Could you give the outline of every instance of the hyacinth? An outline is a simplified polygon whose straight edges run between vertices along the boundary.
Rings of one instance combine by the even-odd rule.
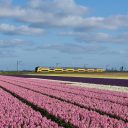
[[[43,125],[43,128],[49,128],[47,127],[55,128],[59,128],[58,124],[49,120],[45,117],[42,117],[40,113],[33,110],[31,107],[24,104],[17,99],[1,89],[0,90],[0,127],[3,128],[7,128],[5,127],[11,128],[15,128],[22,127],[26,128],[30,127],[32,128],[39,127],[41,128]]]
[[[107,127],[114,128],[123,128],[128,127],[128,94],[126,93],[116,92],[94,89],[78,87],[70,86],[66,85],[63,83],[53,81],[45,80],[28,79],[24,78],[5,76],[0,76],[0,87],[4,88],[7,90],[11,91],[12,93],[17,95],[37,106],[42,110],[46,111],[52,115],[54,115],[57,119],[66,121],[65,122],[65,123],[69,123],[75,127],[84,128],[109,128]],[[43,119],[44,122],[48,122],[45,124],[50,126],[48,127],[59,127],[58,123],[53,122],[45,117],[39,117],[41,116],[40,112],[36,112],[36,114],[33,112],[35,112],[33,109],[26,105],[28,107],[31,109],[30,115],[27,110],[21,106],[22,109],[18,109],[20,113],[24,113],[27,114],[22,116],[16,115],[14,119],[16,122],[20,122],[25,123],[24,126],[25,125],[29,124],[32,128],[35,124],[37,125],[41,125],[43,128],[41,121]],[[1,112],[6,112],[9,108],[7,104],[5,102],[5,106],[3,106],[4,110]],[[12,104],[16,102],[10,100],[10,98],[7,98],[8,102],[12,102],[9,104]],[[8,95],[12,97],[12,99],[16,99],[17,102],[21,102],[17,99],[10,95],[6,92]],[[4,93],[1,93],[0,97],[4,97]],[[18,113],[17,112],[17,108],[14,113],[11,111],[14,114]],[[15,123],[15,125],[22,125],[19,123],[19,124]],[[9,115],[7,119],[12,115],[10,113],[10,115]],[[5,121],[2,125],[6,125]],[[33,121],[37,121],[34,124]],[[34,117],[33,118],[33,114],[35,114]],[[11,121],[14,123],[15,121]],[[24,105],[23,103],[20,104]],[[13,107],[16,108],[18,107]]]

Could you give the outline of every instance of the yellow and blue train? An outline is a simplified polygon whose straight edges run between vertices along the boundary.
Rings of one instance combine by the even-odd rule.
[[[57,68],[42,67],[36,67],[35,70],[35,72],[43,72],[41,73],[45,72],[43,73],[49,72],[53,72],[57,73],[61,72],[59,73],[68,72],[73,72],[71,73],[76,72],[84,72],[82,73],[87,72],[105,72],[105,70],[101,68],[69,68],[57,67],[59,68],[55,67]]]

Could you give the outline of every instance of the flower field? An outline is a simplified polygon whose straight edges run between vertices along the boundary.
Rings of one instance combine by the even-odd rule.
[[[30,79],[17,77],[5,76],[0,76],[0,104],[1,102],[0,111],[0,126],[3,128],[7,127],[14,128],[20,127],[31,128],[56,128],[60,127],[69,128],[128,128],[128,93],[96,89],[92,88],[88,88],[73,86],[59,82],[55,81]]]
[[[33,78],[48,79],[65,81],[80,82],[85,83],[100,84],[106,85],[117,86],[128,87],[128,79],[123,78],[117,79],[119,77],[115,78],[108,78],[110,77],[104,78],[96,78],[92,76],[93,77],[85,77],[85,78],[80,75],[78,77],[74,77],[73,75],[71,76],[66,77],[68,76],[62,76],[64,75],[57,76],[53,75],[53,76],[49,74],[47,76],[45,75],[37,75],[39,74],[35,75],[36,74],[32,75],[30,74],[28,75],[22,75],[22,77],[27,78]],[[15,76],[17,77],[17,75],[12,75]]]

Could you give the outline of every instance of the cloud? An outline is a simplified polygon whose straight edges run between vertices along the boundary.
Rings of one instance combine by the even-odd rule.
[[[37,49],[44,50],[52,50],[50,51],[54,50],[62,53],[71,54],[86,54],[84,53],[89,54],[93,54],[97,52],[100,53],[101,51],[107,49],[104,47],[93,45],[83,45],[71,43],[69,44],[58,44],[44,45],[37,48]]]
[[[3,39],[5,40],[0,40],[0,57],[4,58],[5,57],[17,57],[18,56],[17,51],[18,49],[22,50],[20,49],[24,49],[24,47],[27,47],[33,44],[33,42],[27,41],[20,39],[5,39],[7,40]]]
[[[29,3],[30,7],[38,9],[43,9],[43,11],[47,11],[47,12],[49,11],[55,14],[61,14],[70,15],[68,14],[72,15],[70,14],[75,15],[82,15],[86,13],[86,11],[87,13],[89,9],[87,7],[76,4],[74,0],[46,0],[48,1],[44,0],[29,0]]]
[[[26,10],[24,8],[18,7],[14,7],[10,5],[11,6],[0,6],[0,17],[3,18],[12,18],[10,19],[14,18],[17,19],[24,16],[25,14],[26,16]]]
[[[45,27],[43,26],[52,27],[64,27],[74,29],[82,28],[86,30],[93,30],[97,29],[102,30],[100,29],[114,30],[119,29],[123,27],[128,27],[128,15],[119,15],[108,17],[90,17],[85,15],[89,12],[89,8],[85,6],[79,5],[74,0],[29,0],[27,5],[23,7],[19,6],[13,6],[10,1],[9,4],[5,2],[4,5],[0,6],[0,17],[3,18],[11,18],[11,19],[25,23],[27,23],[31,24],[36,27]]]
[[[105,19],[104,22],[104,28],[113,29],[117,29],[123,27],[128,27],[128,15],[115,15],[117,16],[112,16]]]
[[[84,6],[78,5],[76,4],[74,0],[61,0],[63,1],[57,0],[47,0],[49,1],[41,0],[29,0],[29,4],[28,7],[11,6],[11,4],[8,8],[8,6],[2,6],[0,9],[0,17],[10,17],[15,18],[22,21],[34,23],[46,23],[52,26],[64,26],[70,27],[68,26],[75,27],[81,27],[81,25],[84,27],[89,27],[87,26],[93,27],[97,27],[101,25],[106,28],[113,28],[110,26],[112,23],[120,21],[122,21],[124,24],[123,20],[126,20],[127,22],[127,18],[125,18],[122,16],[120,16],[116,17],[116,19],[112,17],[112,18],[105,19],[102,17],[85,17],[85,15],[88,11],[88,8]],[[107,25],[103,24],[108,22],[110,22],[110,25],[109,24]],[[84,17],[83,15],[84,13]],[[117,25],[119,25],[118,23]]]
[[[127,49],[124,49],[120,48],[120,49],[115,46],[115,49],[111,48],[107,46],[101,45],[99,43],[93,44],[95,43],[89,44],[83,44],[77,43],[73,43],[63,44],[55,43],[53,44],[43,45],[36,47],[32,49],[27,49],[27,51],[39,50],[43,51],[47,51],[47,50],[51,52],[57,51],[58,52],[63,54],[74,55],[98,55],[102,56],[102,55],[104,56],[109,55],[118,56],[122,55],[120,56],[127,56],[128,54],[128,53]]]
[[[85,15],[89,12],[89,8],[85,6],[80,5],[75,2],[75,0],[28,0],[26,6],[20,6],[16,5],[14,6],[11,2],[11,0],[8,2],[9,1],[0,0],[1,1],[0,8],[0,18],[3,19],[7,19],[13,20],[17,23],[24,24],[20,26],[19,26],[7,24],[3,23],[4,24],[0,24],[0,32],[5,34],[12,35],[29,35],[36,36],[44,34],[45,30],[50,29],[57,28],[60,30],[65,30],[66,32],[61,33],[61,35],[67,36],[71,36],[79,41],[82,41],[87,43],[98,42],[105,42],[120,43],[127,42],[127,33],[115,34],[111,34],[111,35],[108,33],[115,33],[119,32],[120,29],[128,29],[128,15],[119,15],[104,17],[100,17]],[[66,31],[70,29],[71,32]],[[103,31],[107,31],[106,33]]]
[[[32,42],[22,40],[20,39],[14,39],[10,40],[0,40],[0,49],[9,48],[15,49],[13,48],[18,47],[22,48],[21,47],[21,46],[25,46],[33,43],[30,43]]]
[[[12,0],[0,0],[0,5],[3,6],[10,6],[12,2]]]
[[[5,34],[12,35],[31,35],[35,36],[39,35],[37,36],[44,34],[45,30],[42,29],[29,27],[24,25],[18,26],[16,26],[8,24],[0,24],[0,32]]]
[[[104,55],[102,56],[107,55],[120,57],[123,56],[123,58],[128,56],[128,50],[126,49],[119,49],[121,50],[117,49],[107,49],[101,52],[103,53],[100,55]]]
[[[7,57],[5,58],[10,57],[8,58],[12,57],[16,57],[16,55],[14,55],[14,52],[16,51],[12,50],[5,50],[7,51],[3,50],[1,51],[0,52],[0,58],[4,58]]]
[[[55,16],[58,16],[58,19],[60,16],[60,18],[64,16],[64,17],[70,15],[80,15],[85,14],[88,10],[88,8],[80,5],[77,5],[74,0],[62,0],[64,1],[56,0],[46,0],[48,1],[42,0],[29,0],[28,6],[24,7],[9,5],[11,6],[6,6],[6,3],[3,7],[3,4],[0,9],[1,10],[0,17],[5,17],[14,18],[18,20],[29,22],[38,23],[44,23],[44,21],[48,21],[48,20],[51,16],[52,20],[53,20]]]
[[[60,35],[67,36],[72,36],[76,38],[77,40],[77,41],[89,43],[119,43],[117,44],[127,43],[128,37],[128,33],[115,34],[111,34],[111,36],[109,33],[97,32],[98,33],[90,32],[91,33],[83,32],[77,32],[74,31],[70,32],[61,32]]]

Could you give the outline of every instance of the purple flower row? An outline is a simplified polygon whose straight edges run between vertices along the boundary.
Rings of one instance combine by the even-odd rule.
[[[66,120],[64,121],[69,122],[74,125],[80,128],[102,128],[102,127],[106,128],[110,127],[111,128],[123,128],[128,127],[128,123],[123,122],[123,121],[108,117],[109,116],[101,115],[93,111],[90,111],[86,109],[81,108],[72,104],[66,103],[68,102],[63,102],[59,100],[53,98],[47,97],[49,96],[42,95],[38,93],[36,93],[30,90],[21,88],[11,84],[7,83],[1,81],[0,84],[3,87],[7,89],[29,101],[43,109],[47,110],[50,113],[61,119]]]

